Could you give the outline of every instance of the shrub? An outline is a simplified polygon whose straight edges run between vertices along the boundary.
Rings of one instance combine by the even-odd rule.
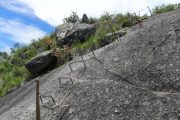
[[[134,15],[133,15],[130,13],[125,13],[127,14],[122,15],[124,14],[117,14],[115,17],[116,20],[117,18],[118,22],[118,23],[121,27],[122,28],[129,27],[133,26],[133,23]]]
[[[0,65],[0,96],[2,96],[6,94],[7,92],[11,91],[12,87],[20,85],[25,79],[27,76],[28,78],[29,73],[28,72],[25,68],[26,67],[21,67],[14,65],[13,66],[10,62],[6,61],[1,64]]]
[[[70,47],[65,45],[64,48],[54,49],[53,51],[53,55],[57,57],[58,61],[56,62],[58,62],[57,66],[59,66],[71,60],[72,60],[72,52]]]
[[[71,14],[69,17],[65,18],[64,18],[63,22],[64,20],[64,23],[75,23],[80,21],[79,17],[76,12],[71,11],[73,12]]]
[[[93,35],[84,42],[82,43],[79,42],[74,45],[75,48],[77,49],[78,53],[82,53],[81,52],[86,50],[92,46],[93,44],[97,44],[97,40],[96,40],[94,35]]]
[[[113,15],[108,13],[109,12],[105,12],[98,20],[100,22],[104,22],[108,20],[111,20],[113,17]]]
[[[21,84],[22,80],[22,78],[18,77],[14,77],[12,72],[7,73],[9,74],[3,75],[1,77],[2,81],[3,79],[2,86],[0,86],[0,96],[4,96],[6,93],[11,91],[14,86],[17,86]]]

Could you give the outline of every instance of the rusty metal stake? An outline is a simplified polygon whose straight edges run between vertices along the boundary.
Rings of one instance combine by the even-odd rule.
[[[74,83],[72,78],[70,77],[59,77],[59,84],[61,88],[62,84],[61,80],[64,79],[68,78],[71,82],[71,85],[75,84]]]
[[[91,51],[94,57],[96,57],[94,51]]]
[[[147,6],[148,9],[152,17],[152,15],[153,15],[151,10],[149,6]]]
[[[39,90],[39,80],[34,81],[36,82],[36,120],[40,120],[40,104],[39,93],[40,95]]]
[[[61,88],[61,78],[59,78],[59,84]]]
[[[73,71],[71,66],[69,62],[69,65],[71,72]]]
[[[45,104],[43,102],[43,98],[51,98],[52,102],[55,104],[56,104],[55,100],[52,96],[48,95],[41,95],[40,98],[42,104]]]

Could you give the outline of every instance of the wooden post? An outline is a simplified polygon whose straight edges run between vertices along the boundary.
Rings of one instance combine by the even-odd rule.
[[[36,120],[40,120],[40,105],[39,92],[39,80],[36,80]]]

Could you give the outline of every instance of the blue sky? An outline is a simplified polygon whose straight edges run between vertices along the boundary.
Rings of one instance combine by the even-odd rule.
[[[153,8],[159,5],[172,3],[176,3],[180,2],[180,0],[0,0],[0,51],[5,51],[9,53],[11,48],[15,43],[28,44],[30,43],[32,39],[37,39],[42,37],[45,35],[54,31],[54,27],[62,23],[63,18],[68,16],[72,11],[76,11],[80,17],[85,13],[89,16],[98,17],[106,11],[110,13],[119,13],[132,12],[136,12],[142,9],[146,8],[147,5]],[[143,12],[148,14],[147,8]]]
[[[12,2],[11,4],[15,6],[14,9],[8,9],[11,8],[7,5],[8,1],[9,0],[3,0],[5,1],[3,4],[3,1],[0,1],[0,51],[5,51],[10,52],[10,48],[14,46],[15,43],[27,44],[31,42],[32,39],[35,39],[43,37],[45,35],[54,31],[54,26],[48,23],[41,19],[33,13],[33,9],[29,8],[24,4],[19,3],[15,4]],[[26,9],[28,10],[26,11],[19,8],[23,8],[23,6],[25,10]],[[5,5],[6,5],[6,7],[2,6]],[[17,9],[18,7],[19,9],[19,10]],[[5,8],[8,7],[10,8]]]

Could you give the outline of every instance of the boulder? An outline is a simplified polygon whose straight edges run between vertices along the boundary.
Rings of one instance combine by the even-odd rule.
[[[29,71],[30,72],[35,75],[36,74],[38,74],[44,71],[46,71],[53,67],[56,63],[57,62],[57,58],[54,56],[52,54],[53,51],[51,50],[47,51],[46,51],[39,54],[26,63],[25,66]]]
[[[94,34],[96,30],[96,26],[94,25],[87,24],[83,23],[82,24],[78,23],[72,24],[74,23],[65,23],[61,25],[56,28],[56,37],[57,45],[61,47],[64,45],[69,44],[67,45],[72,45],[74,43],[78,42],[82,42],[86,40],[90,35]]]

